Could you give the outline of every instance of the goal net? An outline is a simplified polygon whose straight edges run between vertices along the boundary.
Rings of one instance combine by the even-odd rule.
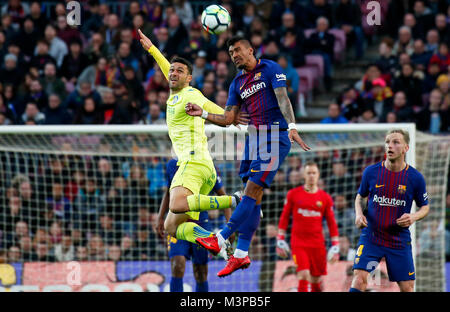
[[[169,291],[171,268],[167,253],[167,239],[159,237],[156,230],[159,205],[167,186],[165,164],[173,156],[166,126],[127,125],[123,126],[10,126],[0,128],[0,291]],[[384,159],[384,136],[390,125],[376,124],[368,125],[299,125],[304,139],[313,149],[304,153],[298,146],[294,146],[276,176],[271,188],[265,191],[262,206],[264,216],[250,246],[251,266],[245,270],[240,270],[224,279],[217,278],[216,273],[225,266],[225,261],[219,257],[211,258],[208,264],[209,291],[297,291],[294,261],[278,259],[275,251],[277,227],[287,191],[303,183],[303,165],[310,160],[317,162],[321,171],[320,186],[334,197],[334,210],[340,233],[341,261],[328,265],[328,273],[324,282],[325,291],[349,291],[352,274],[351,267],[360,231],[354,227],[354,200],[364,167]],[[396,128],[400,127],[410,131],[412,141],[407,161],[425,175],[431,205],[430,214],[411,228],[416,266],[416,291],[445,291],[444,219],[449,163],[450,136],[432,136],[417,132],[413,124],[395,124]],[[245,129],[207,126],[211,154],[227,192],[233,193],[243,187],[238,174],[246,133]],[[397,285],[388,282],[385,264],[382,262],[369,281],[369,289],[375,291],[398,291]],[[195,280],[191,263],[187,260],[184,280],[184,291],[195,291]],[[211,211],[208,216],[211,227],[217,232],[226,220],[220,211]],[[330,245],[327,227],[324,222],[324,235]]]

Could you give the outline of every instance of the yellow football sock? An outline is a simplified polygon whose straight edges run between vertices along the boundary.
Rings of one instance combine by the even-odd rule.
[[[177,239],[180,239],[188,241],[192,243],[196,243],[196,238],[203,237],[208,237],[212,235],[213,235],[213,233],[206,230],[197,224],[192,222],[184,222],[177,227],[176,236]]]
[[[225,195],[223,196],[210,196],[199,194],[195,194],[187,197],[188,204],[190,211],[205,211],[210,210],[221,209],[232,208],[232,196]]]

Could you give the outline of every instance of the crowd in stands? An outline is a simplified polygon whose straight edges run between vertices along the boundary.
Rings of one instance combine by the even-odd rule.
[[[198,19],[203,6],[182,0],[167,1],[149,0],[113,2],[90,0],[81,2],[82,20],[80,27],[72,27],[67,24],[65,3],[49,4],[39,1],[10,0],[0,8],[0,125],[85,124],[165,124],[165,108],[169,93],[168,84],[158,66],[140,45],[137,30],[141,29],[168,58],[178,54],[193,62],[193,86],[222,107],[226,104],[229,86],[236,72],[227,51],[226,40],[238,32],[250,39],[257,57],[277,61],[286,71],[289,96],[296,111],[301,82],[297,69],[306,64],[307,55],[319,55],[323,60],[323,80],[326,90],[332,90],[333,71],[337,62],[344,62],[336,53],[337,37],[330,31],[337,28],[345,33],[347,50],[352,49],[357,60],[363,58],[367,46],[379,38],[379,57],[367,66],[366,72],[359,82],[342,90],[335,102],[330,103],[329,114],[323,123],[370,122],[416,122],[419,130],[435,134],[448,133],[450,96],[450,8],[446,0],[421,0],[395,1],[381,0],[382,26],[367,25],[367,0],[338,0],[218,1],[231,13],[232,25],[229,31],[217,36],[208,36]],[[74,167],[73,160],[54,158],[42,160],[41,175],[2,165],[1,192],[1,255],[10,261],[113,260],[166,259],[165,242],[156,237],[155,223],[159,200],[166,185],[163,179],[165,159],[153,158],[151,164],[139,165],[100,157],[91,160],[90,169]],[[348,155],[348,161],[320,161],[328,175],[324,177],[323,187],[334,196],[339,227],[353,246],[356,235],[353,231],[351,200],[360,176],[350,171],[363,152]],[[277,176],[279,183],[265,193],[269,206],[262,209],[272,215],[264,219],[254,243],[275,257],[273,227],[267,220],[277,220],[287,190],[301,183],[301,163],[291,156],[288,165]],[[332,155],[316,152],[319,159],[332,159]],[[334,189],[330,186],[345,186],[353,189]]]

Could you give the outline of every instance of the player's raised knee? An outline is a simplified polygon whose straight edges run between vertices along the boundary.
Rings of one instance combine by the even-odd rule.
[[[174,222],[169,221],[171,220],[166,220],[164,224],[164,228],[165,230],[168,234],[169,235],[173,237],[176,237],[177,224]]]

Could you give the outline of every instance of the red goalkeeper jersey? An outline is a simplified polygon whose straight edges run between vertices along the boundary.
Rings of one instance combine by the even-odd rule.
[[[324,218],[326,219],[330,235],[332,237],[338,236],[338,228],[335,219],[333,209],[333,201],[330,195],[324,191],[320,189],[315,193],[310,193],[306,192],[302,185],[289,191],[286,198],[284,207],[278,224],[279,229],[287,230],[291,216],[292,214],[293,220],[291,238],[291,247],[325,247],[325,240],[323,234],[323,228],[322,223]]]

